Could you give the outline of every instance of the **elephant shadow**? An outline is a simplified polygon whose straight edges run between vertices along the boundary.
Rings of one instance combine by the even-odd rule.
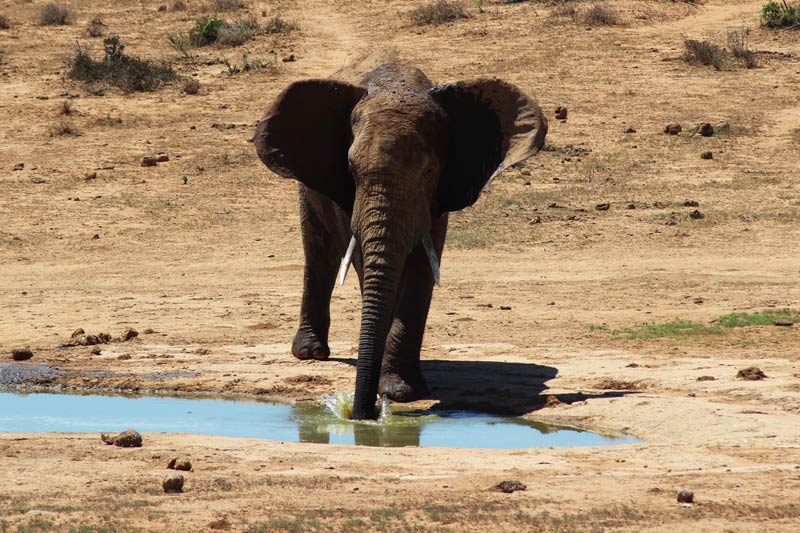
[[[608,391],[588,394],[584,392],[548,394],[547,382],[558,376],[558,368],[532,363],[468,360],[421,360],[421,368],[431,392],[428,399],[439,400],[434,409],[446,411],[471,411],[508,416],[521,416],[558,402],[569,404],[580,401],[589,401],[595,399],[620,397],[636,393],[632,391]],[[356,358],[331,358],[331,360],[355,366]]]

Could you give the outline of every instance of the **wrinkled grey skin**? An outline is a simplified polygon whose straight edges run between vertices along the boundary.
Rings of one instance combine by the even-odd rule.
[[[448,212],[471,205],[497,170],[534,155],[543,144],[547,125],[537,105],[515,87],[496,80],[481,80],[434,87],[419,69],[389,63],[376,68],[355,86],[332,80],[309,80],[291,85],[277,99],[258,126],[254,140],[260,158],[277,174],[299,180],[301,226],[306,262],[299,328],[291,349],[299,359],[328,359],[329,302],[340,262],[352,235],[358,243],[354,264],[362,290],[362,314],[353,419],[373,418],[378,393],[398,402],[413,401],[429,393],[420,369],[419,357],[434,281],[431,268],[420,240],[429,232],[440,260],[447,230]]]

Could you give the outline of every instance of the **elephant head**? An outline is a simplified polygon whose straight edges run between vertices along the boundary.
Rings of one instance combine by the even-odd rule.
[[[432,222],[445,214],[472,205],[489,182],[500,171],[535,154],[542,147],[548,126],[538,105],[515,86],[493,78],[433,86],[419,69],[386,63],[371,72],[357,85],[329,79],[306,80],[293,83],[279,95],[258,125],[254,140],[260,159],[279,176],[291,178],[332,199],[350,218],[353,237],[360,247],[363,264],[362,313],[353,419],[373,418],[384,347],[406,258],[418,243],[428,241]]]

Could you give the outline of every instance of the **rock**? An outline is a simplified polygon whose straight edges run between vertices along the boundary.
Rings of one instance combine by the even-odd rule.
[[[754,366],[739,370],[737,373],[737,378],[750,381],[755,380],[762,380],[767,377],[763,371],[757,367]]]
[[[610,205],[611,204],[607,203],[596,204],[595,209],[598,211],[606,211],[610,209]]]
[[[90,172],[92,173],[87,173],[84,178],[86,181],[90,181],[96,179],[97,177],[97,172]]]
[[[122,338],[123,341],[129,341],[135,338],[139,335],[138,331],[134,329],[127,329],[123,335]]]
[[[169,156],[165,153],[159,153],[155,158],[156,162],[166,162],[170,160]]]
[[[184,476],[176,472],[169,472],[164,478],[162,482],[162,487],[165,493],[179,493],[183,492],[184,480]]]
[[[632,210],[636,209],[636,205],[634,203],[630,203],[626,205],[626,209],[631,210]]]
[[[77,338],[81,336],[85,335],[85,330],[82,328],[76,328],[71,335],[72,338]]]
[[[184,471],[191,471],[193,467],[189,459],[183,458],[174,458],[169,461],[167,467],[168,469]]]
[[[101,439],[104,443],[121,447],[142,447],[142,437],[138,432],[132,429],[128,429],[115,436],[105,434],[101,434]]]
[[[568,111],[567,107],[563,106],[560,106],[556,108],[555,113],[555,118],[561,120],[566,120],[568,116]]]
[[[700,157],[705,160],[709,160],[713,159],[713,152],[711,151],[706,151],[702,152]]]
[[[717,134],[718,133],[726,132],[730,132],[731,126],[728,122],[724,122],[724,121],[719,123],[716,127]]]
[[[690,218],[694,220],[700,220],[705,218],[704,214],[698,210],[693,210],[689,215]]]
[[[155,331],[151,328],[147,328],[142,332],[145,334],[153,334]]]
[[[690,200],[685,200],[682,205],[685,207],[699,207],[699,205],[700,205],[698,201]]]
[[[28,348],[17,348],[12,350],[12,359],[15,361],[22,361],[31,359],[33,356],[33,352]]]
[[[211,522],[206,525],[207,528],[214,530],[225,530],[230,529],[231,525],[225,517],[216,520]]]
[[[541,224],[542,222],[542,220],[540,216],[536,216],[530,220],[529,223],[531,225]]]
[[[624,133],[628,134],[632,134],[637,133],[637,130],[635,128],[628,126],[624,131]]]
[[[690,504],[694,502],[694,496],[693,492],[686,490],[680,490],[677,495],[677,500],[679,503]]]
[[[78,344],[86,346],[89,346],[101,344],[108,344],[111,340],[111,336],[106,333],[100,333],[96,335],[86,335]]]
[[[503,481],[494,486],[491,490],[506,493],[512,493],[516,491],[523,491],[527,489],[526,485],[525,485],[518,481],[512,480],[506,480],[508,481]]]
[[[292,54],[289,55],[282,58],[282,62],[292,62],[296,61],[296,59],[294,55]]]
[[[794,322],[790,320],[786,320],[781,319],[773,321],[773,325],[777,326],[786,327],[792,327],[794,324]]]
[[[14,165],[12,170],[15,171],[20,171],[24,169],[24,163],[18,163]]]
[[[91,349],[90,353],[93,355],[101,355],[102,351],[99,347],[95,347]]]
[[[155,166],[157,165],[157,161],[155,157],[149,156],[147,156],[142,158],[141,162],[141,166],[144,167],[150,167]]]
[[[166,12],[167,10],[167,6],[165,5],[160,5],[158,8],[158,12]]]
[[[713,376],[707,375],[702,375],[704,376],[699,376],[697,379],[697,381],[713,381],[717,379]]]
[[[697,133],[705,137],[709,137],[714,135],[714,127],[709,123],[703,123],[698,126]]]
[[[44,179],[40,177],[35,177],[31,179],[31,183],[36,184],[44,184],[48,182]]]
[[[132,358],[133,357],[129,354],[122,354],[118,356],[117,359],[121,361],[131,360]]]
[[[665,134],[673,135],[677,135],[681,133],[682,131],[682,127],[680,124],[676,123],[671,123],[667,125],[666,124],[664,131]]]

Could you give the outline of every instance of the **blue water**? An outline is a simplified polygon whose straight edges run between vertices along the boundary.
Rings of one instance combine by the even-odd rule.
[[[288,405],[257,402],[165,397],[135,397],[38,393],[26,394],[0,393],[0,433],[75,432],[101,432],[112,433],[132,428],[142,433],[165,432],[255,438],[284,441],[376,446],[409,446],[473,448],[513,448],[599,446],[637,442],[634,438],[615,438],[572,428],[551,426],[520,418],[507,418],[469,412],[417,411],[396,412],[383,422],[355,422],[338,418],[323,406],[314,404]]]

